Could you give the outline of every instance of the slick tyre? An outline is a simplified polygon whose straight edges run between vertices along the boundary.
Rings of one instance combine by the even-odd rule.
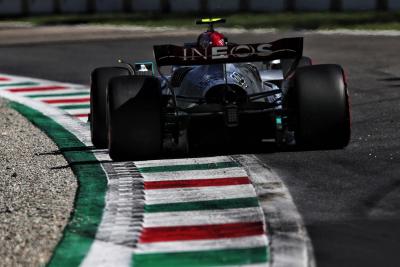
[[[283,59],[281,60],[282,70],[285,77],[288,75],[291,70],[292,64],[293,64],[295,60],[293,59]],[[296,65],[296,68],[298,68],[312,65],[312,61],[311,58],[304,56],[299,60],[297,67]]]
[[[106,92],[108,84],[110,79],[117,76],[128,75],[129,71],[125,68],[115,67],[102,67],[94,70],[91,75],[90,105],[90,120],[91,137],[93,145],[97,148],[107,148],[107,136],[106,107]]]
[[[114,160],[139,160],[150,159],[159,157],[162,149],[162,106],[160,84],[159,80],[155,77],[143,76],[124,76],[114,78],[110,81],[108,91],[108,97],[109,147],[110,157]]]
[[[296,122],[295,136],[296,142],[302,149],[339,149],[347,146],[350,140],[350,116],[348,94],[343,69],[337,65],[315,65],[299,68],[296,72],[294,78],[294,97],[295,113],[297,118]]]

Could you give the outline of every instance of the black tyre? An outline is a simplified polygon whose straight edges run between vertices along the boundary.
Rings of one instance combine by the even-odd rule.
[[[304,56],[303,56],[300,60],[297,67],[299,68],[300,67],[310,66],[313,65],[312,60],[311,58]]]
[[[295,60],[296,59],[282,59],[281,62],[283,72],[285,78],[291,70],[293,64]],[[304,56],[299,60],[297,67],[295,68],[298,68],[312,65],[312,61],[311,58]]]
[[[320,149],[327,148],[334,149],[346,147],[350,140],[350,116],[348,94],[343,69],[337,65],[315,65],[297,69],[293,80],[294,84],[293,90],[294,96],[294,113],[296,118],[295,136],[296,142],[301,148],[308,149]]]
[[[110,157],[115,160],[139,160],[156,158],[160,156],[163,138],[162,133],[162,107],[160,83],[158,79],[154,77],[144,76],[124,76],[111,79],[108,90],[108,111],[109,133],[109,149]]]
[[[91,75],[90,107],[90,119],[91,136],[92,142],[96,148],[107,148],[107,136],[106,107],[106,90],[110,79],[117,76],[128,75],[129,73],[128,69],[119,67],[102,67],[94,70]]]

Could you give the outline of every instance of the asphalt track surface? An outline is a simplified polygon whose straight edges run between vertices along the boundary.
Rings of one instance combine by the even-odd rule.
[[[315,63],[337,63],[342,65],[347,72],[352,106],[352,142],[345,150],[330,151],[282,152],[270,150],[258,154],[258,157],[276,170],[287,185],[304,220],[314,247],[317,266],[398,266],[398,249],[400,245],[400,142],[399,134],[400,126],[400,57],[398,53],[400,37],[318,35],[306,34],[305,54],[312,57]],[[114,65],[117,58],[123,58],[129,61],[152,60],[152,44],[180,43],[194,40],[195,36],[175,37],[155,37],[149,38],[139,38],[115,40],[106,40],[85,42],[81,41],[24,45],[5,45],[0,47],[0,72],[74,83],[89,84],[89,73],[95,66]],[[252,34],[230,35],[230,40],[239,43],[262,42],[286,36],[294,36],[299,34],[267,34],[263,36]]]

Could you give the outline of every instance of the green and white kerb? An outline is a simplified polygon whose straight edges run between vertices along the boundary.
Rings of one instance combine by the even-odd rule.
[[[287,190],[277,176],[251,156],[227,156],[187,159],[176,159],[136,162],[112,162],[105,150],[94,150],[90,140],[90,132],[87,122],[90,99],[89,88],[85,86],[0,74],[0,96],[13,101],[12,106],[49,135],[55,142],[70,164],[79,181],[79,189],[75,205],[75,210],[60,242],[48,266],[136,266],[140,267],[175,266],[308,266],[313,264],[311,247],[301,220]],[[279,229],[280,222],[291,223],[291,229]],[[272,229],[276,236],[268,234],[267,229]],[[267,193],[269,202],[264,201]]]

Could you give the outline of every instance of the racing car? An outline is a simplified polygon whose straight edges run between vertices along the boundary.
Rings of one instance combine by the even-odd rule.
[[[96,148],[108,148],[110,157],[115,160],[136,160],[159,158],[169,146],[175,146],[177,150],[186,153],[197,147],[219,147],[258,144],[266,140],[273,140],[279,147],[293,145],[302,149],[338,149],[346,147],[350,140],[350,113],[348,92],[346,78],[342,67],[334,64],[313,65],[311,59],[303,55],[303,37],[281,39],[273,42],[264,42],[252,44],[239,44],[229,41],[225,36],[214,29],[215,23],[224,23],[225,19],[201,19],[196,24],[208,25],[208,29],[193,42],[180,45],[154,45],[154,62],[139,62],[132,64],[120,61],[125,66],[96,68],[91,75],[91,102],[90,123],[92,142]]]

